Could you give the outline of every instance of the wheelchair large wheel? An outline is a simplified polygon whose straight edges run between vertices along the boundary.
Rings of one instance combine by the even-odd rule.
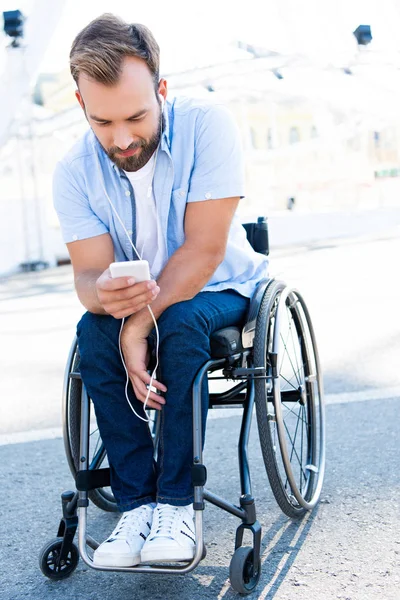
[[[287,288],[283,282],[272,281],[265,292],[258,315],[254,341],[254,366],[266,367],[266,378],[255,379],[255,400],[259,435],[263,457],[271,487],[278,504],[284,513],[293,518],[299,518],[314,507],[319,499],[324,475],[325,461],[325,419],[322,378],[314,333],[307,308],[301,296],[296,290]]]
[[[82,382],[79,369],[80,357],[76,338],[72,345],[66,368],[65,375],[63,399],[64,439],[64,445],[70,469],[74,479],[79,468],[80,460],[80,432],[81,408]],[[89,466],[93,468],[108,467],[107,457],[94,416],[94,409],[91,405],[91,415],[89,443]],[[89,499],[100,509],[110,512],[117,512],[117,505],[110,486],[93,490],[88,492]]]

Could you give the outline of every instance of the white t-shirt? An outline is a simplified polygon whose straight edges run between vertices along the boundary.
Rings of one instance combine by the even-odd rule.
[[[153,176],[156,157],[154,153],[149,161],[139,170],[135,172],[124,171],[130,181],[134,191],[136,211],[136,248],[143,259],[148,261],[152,278],[156,279],[167,261],[164,242],[158,217],[153,189]],[[148,191],[151,190],[150,196]]]

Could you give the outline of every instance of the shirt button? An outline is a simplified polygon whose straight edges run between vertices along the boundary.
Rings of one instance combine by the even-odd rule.
[[[181,192],[180,190],[180,196],[182,196],[182,198],[185,194],[186,193],[182,190]]]
[[[211,195],[212,196],[210,192],[206,192],[208,193],[205,193],[205,198],[207,199],[211,199]]]
[[[77,241],[78,239],[78,237],[75,233],[72,237],[73,242],[74,241]]]
[[[126,190],[125,193],[126,196],[130,196],[131,194],[132,193],[128,190]]]

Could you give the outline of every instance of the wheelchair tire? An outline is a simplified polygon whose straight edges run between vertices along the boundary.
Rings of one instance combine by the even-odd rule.
[[[266,368],[267,379],[255,379],[255,402],[260,443],[265,466],[274,496],[282,511],[291,518],[300,518],[318,502],[323,481],[325,464],[325,418],[322,379],[314,332],[306,305],[298,292],[288,288],[283,282],[272,281],[265,292],[258,315],[254,341],[254,365]]]
[[[230,567],[230,579],[231,587],[237,592],[243,595],[250,594],[256,587],[260,578],[261,572],[261,559],[259,562],[256,573],[253,572],[253,548],[249,547],[240,547],[236,549],[231,560]]]
[[[79,372],[79,366],[80,358],[76,338],[71,349],[70,355],[67,363],[65,376],[63,409],[64,427],[64,444],[69,465],[72,474],[74,479],[79,468],[80,448],[81,395],[82,393],[82,382]],[[100,509],[109,512],[117,512],[117,504],[110,488],[98,488],[88,492],[89,499]],[[96,455],[97,468],[104,465],[106,458],[106,453],[96,426],[90,435],[89,450],[91,456],[90,461]]]
[[[63,564],[57,565],[63,541],[63,537],[58,537],[47,543],[42,549],[39,558],[39,565],[43,574],[50,579],[55,580],[65,579],[70,576],[77,566],[79,561],[79,553],[76,545],[72,543],[66,559]]]

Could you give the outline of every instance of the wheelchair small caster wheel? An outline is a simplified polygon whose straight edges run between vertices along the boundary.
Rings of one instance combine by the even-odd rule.
[[[230,567],[230,580],[232,588],[237,592],[244,595],[250,594],[257,586],[261,573],[261,560],[258,562],[257,571],[253,574],[253,548],[249,547],[239,547],[235,552],[231,560]]]
[[[79,553],[76,545],[72,543],[66,559],[62,564],[58,564],[58,561],[63,541],[63,537],[58,537],[49,542],[42,548],[39,559],[39,565],[42,572],[45,576],[53,580],[59,580],[70,576],[77,566],[79,559]]]

